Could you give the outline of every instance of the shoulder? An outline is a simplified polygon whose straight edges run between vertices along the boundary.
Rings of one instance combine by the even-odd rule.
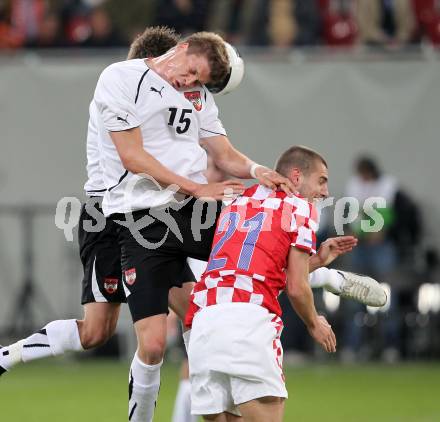
[[[215,106],[215,99],[213,95],[204,84],[201,87],[201,90],[205,103],[210,106]]]
[[[285,194],[284,195],[283,202],[290,205],[294,208],[293,211],[294,213],[309,217],[311,213],[311,211],[314,207],[314,204],[313,204],[309,202],[304,198],[298,195],[294,195],[290,197]]]
[[[144,62],[143,59],[136,59],[132,60],[129,60],[118,62],[111,64],[104,69],[101,74],[100,79],[109,80],[117,80],[121,82],[126,82],[132,79],[137,79],[145,73],[148,73],[149,69]]]
[[[118,101],[118,98],[123,97],[129,99],[136,99],[136,94],[149,69],[141,58],[114,63],[108,66],[102,71],[97,84],[95,92],[95,98],[101,99],[105,98],[114,97],[114,101]]]
[[[305,222],[309,227],[315,231],[317,231],[319,223],[319,214],[317,208],[315,204],[300,196],[296,195],[289,197],[286,194],[283,200],[283,207],[291,212],[294,218],[299,222]]]

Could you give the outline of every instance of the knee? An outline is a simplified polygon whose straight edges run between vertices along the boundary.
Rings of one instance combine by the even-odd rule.
[[[137,352],[140,359],[145,363],[151,365],[157,364],[161,362],[163,358],[165,352],[166,346],[166,341],[159,339],[151,339],[145,343],[141,342],[139,343]]]

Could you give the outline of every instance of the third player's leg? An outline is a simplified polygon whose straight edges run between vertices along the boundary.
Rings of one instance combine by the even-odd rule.
[[[105,226],[100,230],[85,229],[96,219],[95,215],[100,215],[102,219],[101,197],[91,197],[82,207],[78,232],[80,258],[83,265],[84,275],[82,282],[82,303],[84,307],[84,314],[83,319],[77,321],[80,340],[84,349],[88,349],[102,345],[114,334],[120,311],[120,304],[126,302],[124,290],[122,283],[121,260],[120,249],[118,243],[118,226],[110,219],[105,219]]]
[[[103,345],[105,343],[112,337],[115,331],[120,311],[120,303],[98,303],[88,303],[84,305],[84,315],[83,319],[77,321],[78,329],[81,343],[84,349],[88,349]]]
[[[183,323],[185,316],[188,309],[189,302],[189,298],[192,290],[195,283],[193,282],[186,282],[180,287],[174,287],[170,289],[169,296],[169,306],[176,314]]]

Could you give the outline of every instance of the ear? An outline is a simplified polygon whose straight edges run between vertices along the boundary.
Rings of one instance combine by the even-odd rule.
[[[176,45],[176,50],[179,51],[186,51],[188,49],[189,45],[189,43],[187,42],[181,42]]]
[[[289,177],[291,181],[295,184],[299,184],[301,177],[301,173],[299,169],[297,168],[292,168],[290,173],[290,177]]]

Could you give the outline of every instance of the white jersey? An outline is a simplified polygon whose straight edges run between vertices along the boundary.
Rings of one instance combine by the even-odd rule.
[[[99,118],[97,109],[95,104],[92,100],[89,107],[89,119],[87,133],[87,173],[88,179],[84,185],[84,189],[89,196],[103,196],[106,190],[103,178],[103,173],[100,164],[99,144],[98,137],[98,120]]]
[[[147,178],[130,173],[123,166],[108,132],[125,130],[139,126],[142,133],[144,149],[169,169],[179,175],[199,183],[206,183],[205,172],[207,165],[206,153],[199,144],[199,139],[217,135],[227,135],[218,116],[218,111],[211,93],[205,87],[201,87],[183,92],[178,91],[147,66],[143,59],[135,59],[113,64],[106,68],[100,76],[90,108],[91,112],[88,141],[93,144],[88,149],[89,162],[88,167],[89,178],[93,174],[94,164],[97,150],[105,189],[103,211],[106,216],[115,213],[124,213],[165,204],[173,200],[173,191],[160,188],[158,184]],[[92,182],[86,185],[87,190],[93,185],[95,192],[99,184],[96,172]],[[98,149],[93,146],[94,139],[98,139]],[[92,119],[96,108],[96,122]],[[96,126],[97,137],[92,136]]]

